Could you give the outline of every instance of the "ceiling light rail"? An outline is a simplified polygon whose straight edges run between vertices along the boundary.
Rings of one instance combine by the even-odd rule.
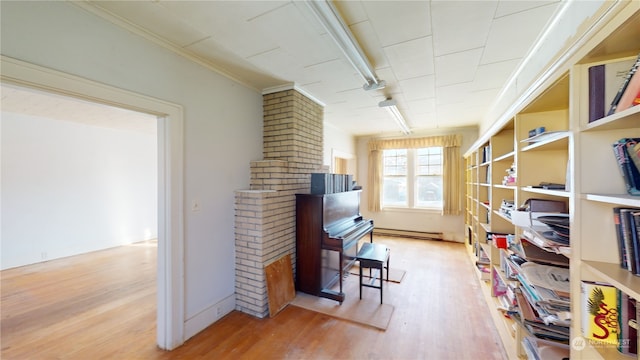
[[[390,113],[401,130],[405,135],[409,135],[411,132],[411,130],[397,107],[397,101],[393,99],[389,98],[385,100],[378,103],[379,107],[385,108]]]
[[[363,89],[367,91],[381,89],[385,87],[386,83],[384,80],[379,80],[372,66],[347,25],[343,20],[335,6],[330,1],[324,0],[314,0],[305,2],[309,7],[345,55],[349,61],[365,81]]]

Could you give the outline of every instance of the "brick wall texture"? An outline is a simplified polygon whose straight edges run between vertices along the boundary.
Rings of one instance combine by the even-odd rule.
[[[262,319],[269,314],[266,282],[263,267],[287,254],[291,254],[293,267],[295,263],[295,193],[308,193],[310,188],[310,174],[316,172],[328,172],[328,168],[322,165],[323,159],[323,107],[292,88],[291,90],[263,95],[263,114],[264,118],[263,141],[263,160],[252,161],[250,165],[251,172],[250,189],[236,191],[235,200],[236,292],[236,309]]]

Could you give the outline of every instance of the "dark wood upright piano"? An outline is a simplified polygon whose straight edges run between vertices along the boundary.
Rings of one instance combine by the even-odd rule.
[[[342,289],[343,274],[354,264],[358,240],[367,235],[372,239],[374,226],[372,220],[363,218],[360,213],[360,198],[361,190],[319,195],[311,194],[296,194],[296,289],[306,293],[339,301],[344,301],[345,295]],[[339,290],[333,289],[337,284]]]

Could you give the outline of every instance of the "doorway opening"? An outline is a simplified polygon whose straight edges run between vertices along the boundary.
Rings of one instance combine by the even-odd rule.
[[[0,79],[2,83],[45,92],[148,114],[157,118],[157,208],[158,249],[157,254],[157,344],[161,349],[170,350],[182,344],[184,339],[183,227],[183,111],[181,106],[110,86],[3,56],[1,60],[2,72]]]

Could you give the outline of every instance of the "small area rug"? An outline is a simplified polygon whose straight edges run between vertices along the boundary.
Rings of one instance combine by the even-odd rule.
[[[324,314],[333,317],[349,321],[383,330],[387,329],[394,311],[394,307],[389,304],[380,304],[379,289],[363,288],[363,300],[359,299],[358,276],[347,276],[343,282],[343,292],[347,295],[341,306],[337,301],[300,292],[296,292],[296,298],[289,304],[299,307]],[[384,287],[384,292],[389,291],[387,282]]]

